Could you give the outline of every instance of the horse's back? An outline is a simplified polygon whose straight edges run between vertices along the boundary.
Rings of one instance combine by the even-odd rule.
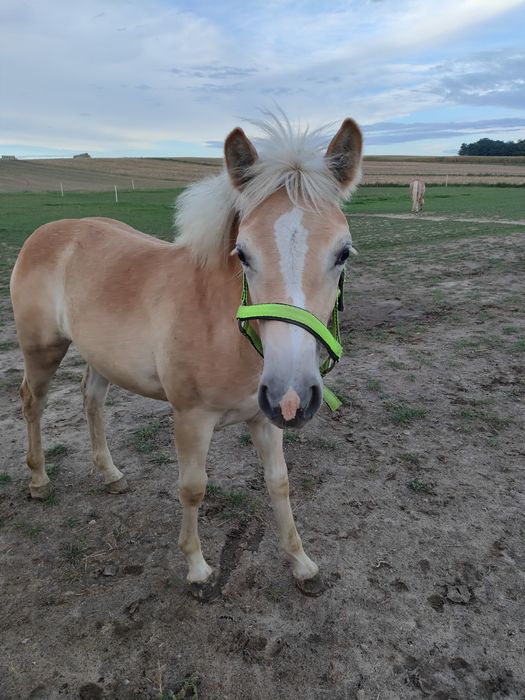
[[[127,255],[142,256],[168,245],[119,221],[103,218],[60,219],[40,227],[24,242],[11,276],[11,295],[17,328],[21,342],[40,344],[51,342],[56,336],[71,338],[67,307],[72,294],[78,299],[85,298],[100,286],[105,269],[118,259],[122,261]],[[84,290],[78,295],[79,286]]]

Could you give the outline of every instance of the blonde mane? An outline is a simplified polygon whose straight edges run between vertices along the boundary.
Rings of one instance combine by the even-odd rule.
[[[281,187],[285,187],[291,202],[297,207],[309,209],[322,210],[330,205],[340,205],[356,187],[360,177],[356,177],[349,188],[343,189],[330,170],[325,155],[326,147],[330,137],[321,129],[314,130],[295,128],[283,113],[280,119],[272,113],[265,112],[266,120],[249,121],[267,137],[253,140],[259,157],[249,170],[249,180],[241,192],[232,185],[226,169],[220,174],[191,185],[178,197],[175,217],[176,245],[188,247],[201,265],[213,265],[225,260],[228,252],[231,229],[236,216],[245,217]]]

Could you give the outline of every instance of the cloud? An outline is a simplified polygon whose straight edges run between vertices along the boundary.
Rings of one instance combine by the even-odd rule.
[[[436,87],[443,90],[444,98],[448,101],[458,104],[489,105],[495,105],[520,109],[525,106],[525,52],[513,52],[507,49],[496,52],[485,52],[469,56],[466,60],[451,61],[441,67],[443,75]]]
[[[227,80],[231,78],[238,78],[251,77],[260,72],[260,69],[253,67],[222,66],[218,65],[196,65],[191,67],[181,68],[171,68],[170,71],[173,74],[188,77],[200,79],[200,78],[216,80]]]
[[[495,133],[499,134],[503,132],[508,133],[509,140],[512,140],[515,132],[525,129],[525,117],[523,118],[505,118],[499,119],[456,122],[414,123],[408,124],[404,123],[388,122],[372,124],[364,127],[365,137],[367,145],[382,145],[432,139],[448,139],[452,137],[460,137],[477,133],[482,137]]]
[[[481,118],[493,108],[519,114],[525,112],[525,64],[519,18],[525,0],[442,0],[436,5],[423,0],[374,1],[370,0],[334,0],[328,5],[311,1],[277,0],[249,3],[227,0],[223,3],[153,0],[146,4],[138,0],[87,0],[83,3],[6,0],[0,4],[0,65],[10,67],[2,72],[2,95],[1,132],[4,143],[62,147],[104,153],[158,149],[163,143],[186,142],[205,149],[207,143],[219,143],[238,121],[238,116],[256,117],[258,108],[277,100],[290,115],[314,126],[352,116],[371,127],[411,119],[417,127],[419,113],[449,106],[473,107]],[[502,40],[480,52],[480,36],[499,20]],[[387,127],[384,131],[369,131],[370,139],[395,139],[406,144],[409,131]],[[435,139],[443,139],[448,127],[434,125]]]

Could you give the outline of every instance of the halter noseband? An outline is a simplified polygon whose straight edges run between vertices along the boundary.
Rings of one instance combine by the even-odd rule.
[[[238,321],[240,330],[248,339],[260,355],[264,357],[262,343],[259,336],[249,323],[250,320],[276,320],[299,326],[314,336],[324,347],[328,353],[328,357],[321,365],[319,370],[322,377],[332,370],[335,365],[341,358],[343,351],[340,341],[339,314],[344,308],[343,292],[344,272],[340,276],[338,287],[338,296],[331,314],[330,327],[323,324],[315,315],[300,307],[279,303],[269,303],[252,305],[248,304],[248,287],[246,276],[243,274],[243,287],[241,301],[236,317]],[[342,404],[331,390],[323,386],[323,399],[332,411],[336,411]]]

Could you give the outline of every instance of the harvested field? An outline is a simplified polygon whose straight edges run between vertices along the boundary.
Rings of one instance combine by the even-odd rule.
[[[65,191],[95,191],[112,190],[115,185],[120,189],[131,189],[132,178],[136,189],[150,189],[182,187],[203,177],[217,173],[221,170],[222,159],[184,158],[76,158],[68,159],[0,161],[0,192],[26,192],[59,191],[62,184]],[[525,185],[525,157],[509,158],[456,157],[446,158],[387,158],[371,157],[364,160],[364,175],[363,184],[408,184],[416,177],[421,177],[429,184],[443,184],[448,175],[448,184]]]
[[[505,184],[510,185],[525,185],[525,158],[519,157],[505,161],[501,159],[477,158],[464,159],[453,158],[419,159],[365,159],[363,184],[408,184],[415,178],[421,178],[428,184],[443,184],[448,177],[448,185],[480,184],[485,185]]]
[[[120,189],[131,189],[133,179],[135,189],[145,189],[174,188],[186,186],[190,183],[219,172],[222,166],[222,159],[124,158],[77,158],[67,159],[0,161],[0,192],[31,192],[58,191],[62,182],[64,191],[95,191],[112,190],[115,185]]]

